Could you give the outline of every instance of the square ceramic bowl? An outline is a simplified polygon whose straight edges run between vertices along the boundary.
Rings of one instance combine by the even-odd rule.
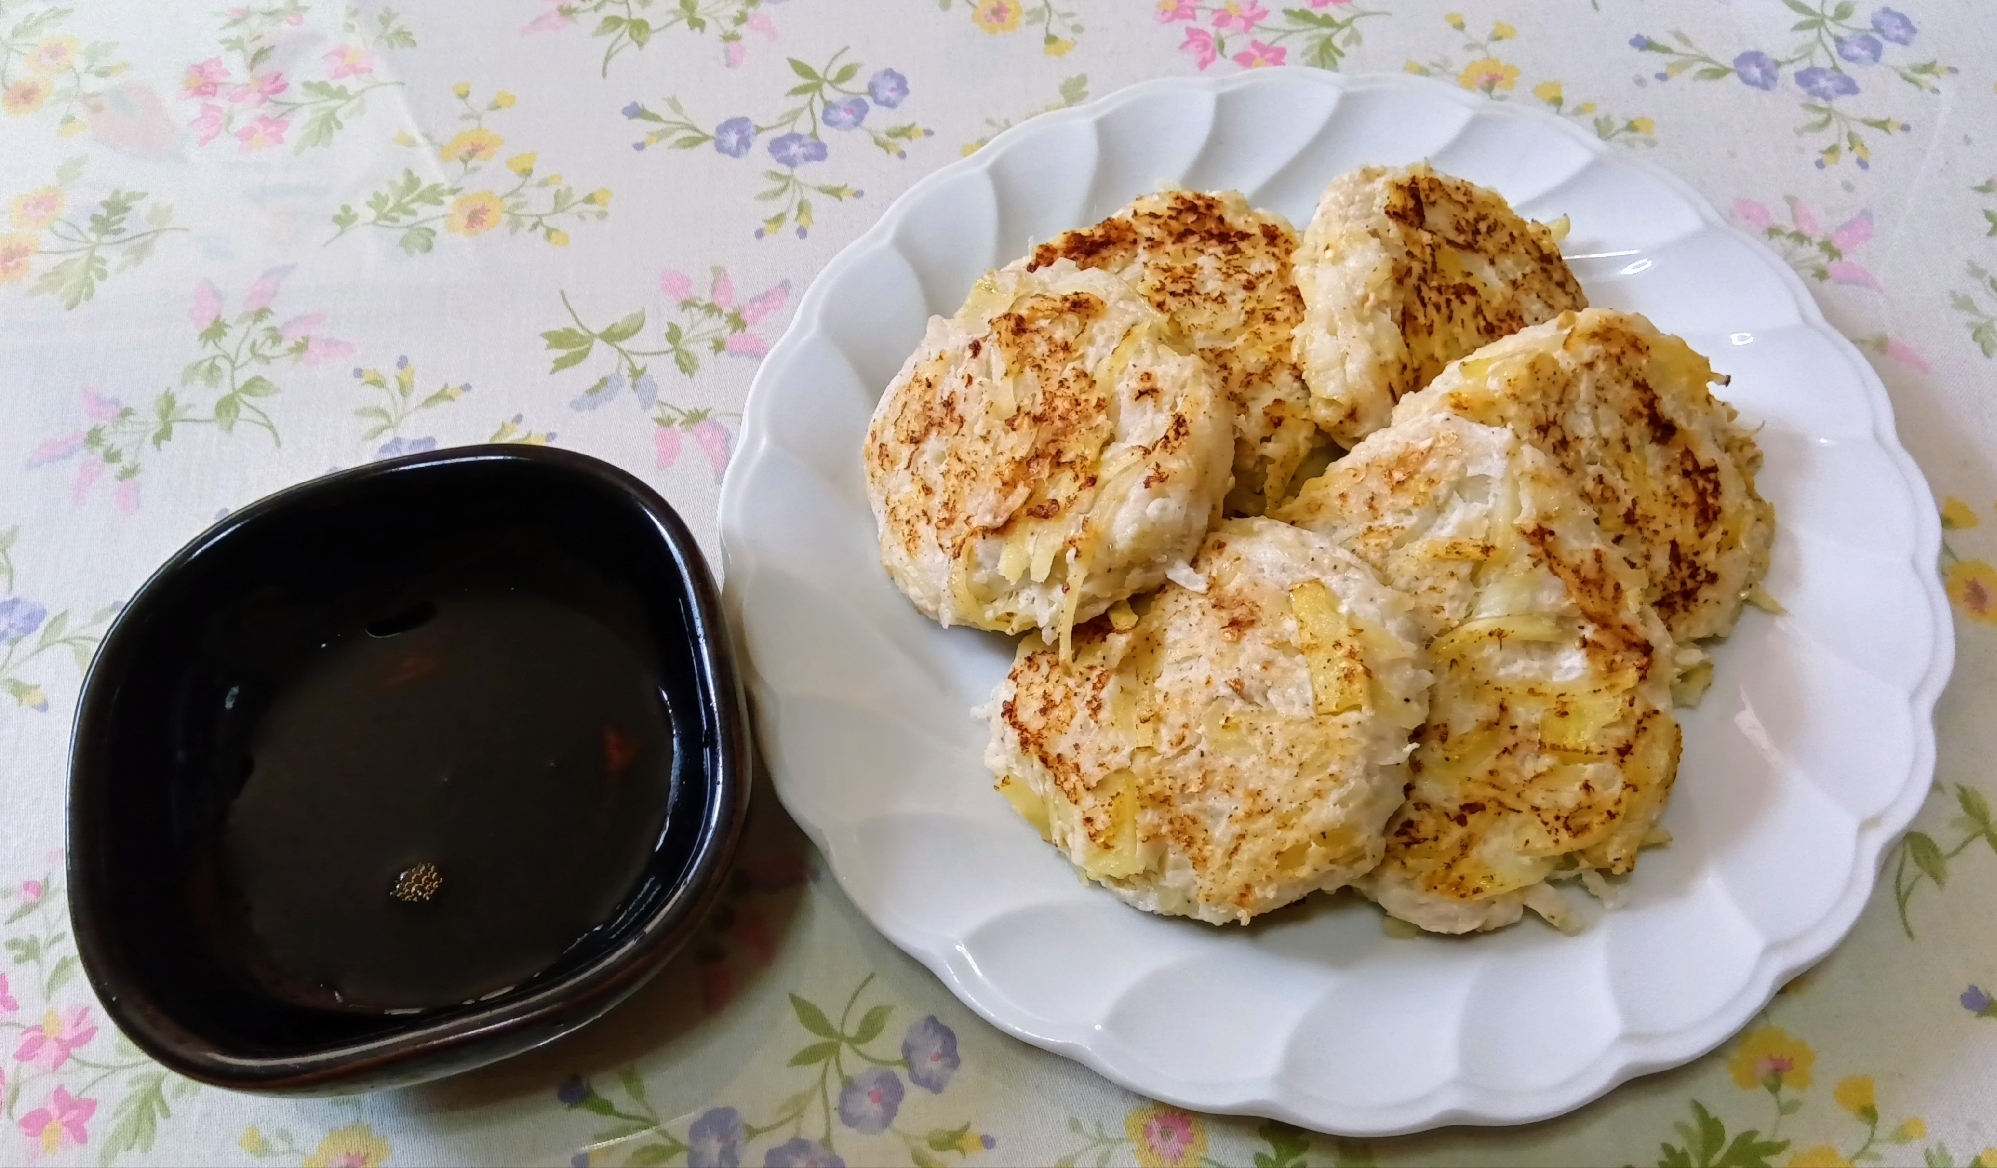
[[[747,727],[715,586],[693,537],[667,504],[637,479],[596,459],[548,448],[497,446],[452,449],[382,462],[292,487],[232,514],[176,554],[146,582],[109,631],[85,681],[72,746],[68,849],[72,921],[85,970],[112,1020],[147,1054],[188,1077],[228,1088],[296,1094],[341,1093],[406,1084],[471,1068],[546,1042],[597,1017],[639,987],[688,938],[719,888],[746,808],[751,775]],[[669,715],[673,767],[664,807],[643,809],[664,825],[616,908],[539,973],[463,1005],[401,1011],[326,1008],[273,989],[218,844],[231,808],[252,770],[248,746],[261,700],[287,667],[347,626],[377,619],[372,608],[398,608],[442,578],[534,592],[601,623],[650,669]],[[543,864],[527,817],[516,864]]]

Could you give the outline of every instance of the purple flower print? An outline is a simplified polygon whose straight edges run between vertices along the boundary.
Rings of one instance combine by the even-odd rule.
[[[742,1119],[737,1110],[731,1107],[722,1107],[709,1110],[696,1119],[688,1130],[687,1168],[739,1168],[745,1135]]]
[[[1779,82],[1779,71],[1777,65],[1767,53],[1759,50],[1749,50],[1738,55],[1733,62],[1736,74],[1745,85],[1771,92]]]
[[[635,395],[645,409],[649,410],[653,408],[657,401],[659,387],[655,378],[648,372],[638,377],[632,387]]]
[[[872,1135],[886,1130],[893,1122],[904,1095],[904,1088],[898,1076],[891,1069],[869,1066],[846,1083],[840,1094],[837,1107],[841,1123],[863,1134]]]
[[[1634,49],[1641,51],[1647,51],[1653,42],[1645,34],[1636,34],[1629,40],[1628,44]]]
[[[903,1040],[901,1048],[910,1081],[930,1092],[940,1094],[961,1064],[955,1033],[930,1014],[912,1025]]]
[[[628,119],[635,119],[641,116],[643,109],[641,103],[634,101],[621,108],[620,113]]]
[[[1997,1017],[1997,1005],[1985,991],[1978,986],[1970,985],[1959,997],[1960,1004],[1974,1015],[1987,1018]]]
[[[825,107],[823,118],[824,124],[833,129],[848,130],[856,128],[863,123],[870,109],[867,100],[856,96],[841,101],[830,103]]]
[[[47,611],[43,605],[18,598],[0,599],[0,641],[13,642],[34,633],[46,619]]]
[[[906,77],[892,68],[879,70],[868,82],[868,91],[875,104],[890,109],[898,107],[909,95],[909,87]]]
[[[785,1143],[771,1149],[765,1154],[764,1168],[846,1168],[843,1159],[830,1150],[815,1142],[800,1138],[793,1138]]]
[[[592,411],[612,400],[621,394],[626,384],[626,379],[622,372],[610,375],[597,385],[571,401],[570,408],[577,411]]]
[[[406,454],[424,453],[436,449],[438,442],[434,437],[408,439],[398,436],[381,445],[376,452],[376,459],[391,458]]]
[[[1854,79],[1841,71],[1819,66],[1813,66],[1796,72],[1794,79],[1799,87],[1812,96],[1826,101],[1859,93],[1859,87]]]
[[[1875,64],[1881,59],[1883,47],[1877,38],[1868,34],[1862,34],[1857,36],[1838,38],[1835,43],[1838,55],[1845,60],[1855,64],[1866,65]]]
[[[583,1103],[592,1093],[586,1082],[579,1076],[572,1076],[556,1087],[557,1100],[567,1107],[573,1108]]]
[[[1918,29],[1907,16],[1891,8],[1882,7],[1875,12],[1871,19],[1872,26],[1879,35],[1887,40],[1900,45],[1912,44]]]
[[[824,142],[801,133],[792,132],[780,136],[769,143],[768,152],[779,164],[792,169],[809,162],[824,161],[828,152]]]
[[[757,132],[754,124],[748,117],[736,117],[728,119],[717,126],[714,135],[715,150],[733,159],[743,157],[753,146]]]

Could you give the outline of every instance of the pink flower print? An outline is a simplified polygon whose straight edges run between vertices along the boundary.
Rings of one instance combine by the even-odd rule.
[[[0,1014],[11,1015],[19,1010],[18,1002],[11,994],[7,976],[0,973]]]
[[[536,35],[558,31],[573,22],[562,10],[562,5],[566,0],[546,0],[547,10],[522,29],[522,35]]]
[[[322,59],[330,66],[330,78],[335,80],[347,77],[371,74],[375,67],[372,54],[358,46],[347,45],[336,48],[323,54]]]
[[[188,125],[196,132],[198,145],[205,145],[212,141],[226,129],[227,119],[222,106],[212,103],[203,103],[198,114]]]
[[[95,457],[84,460],[80,466],[72,491],[73,503],[80,504],[85,500],[96,481],[101,478],[107,467],[101,459]]]
[[[69,1060],[73,1051],[89,1043],[97,1032],[96,1027],[89,1022],[89,1006],[75,1006],[62,1016],[52,1009],[47,1011],[40,1026],[27,1030],[15,1052],[16,1061],[42,1064],[48,1072],[57,1070]]]
[[[1346,6],[1353,2],[1353,0],[1310,0],[1310,7],[1315,10],[1330,6]]]
[[[324,314],[313,313],[292,318],[280,327],[280,336],[286,344],[294,343],[302,337],[310,337],[324,321]]]
[[[1253,40],[1248,49],[1233,56],[1235,63],[1245,68],[1252,68],[1268,66],[1282,66],[1285,62],[1287,50],[1282,47],[1269,45],[1259,40]]]
[[[1870,272],[1862,265],[1850,260],[1836,260],[1826,265],[1826,272],[1832,282],[1862,287],[1879,292],[1880,286]]]
[[[205,329],[221,316],[223,300],[220,291],[210,279],[203,279],[197,284],[189,313],[189,319],[201,329]]]
[[[710,295],[711,302],[723,309],[734,307],[735,293],[732,281],[724,269],[714,267]]]
[[[1760,202],[1743,198],[1738,198],[1733,201],[1731,209],[1735,219],[1756,230],[1764,230],[1773,225],[1774,219],[1767,207]]]
[[[671,469],[676,463],[680,453],[682,443],[681,432],[677,426],[661,425],[655,429],[656,468],[663,470]]]
[[[87,1144],[88,1135],[86,1126],[97,1108],[96,1100],[75,1098],[64,1087],[58,1086],[44,1106],[29,1113],[20,1120],[20,1128],[28,1138],[38,1141],[43,1152],[52,1155],[67,1147]]]
[[[659,283],[661,289],[672,301],[679,302],[691,299],[693,295],[693,286],[690,276],[676,270],[668,269],[661,272]]]
[[[301,359],[305,366],[315,366],[342,359],[358,351],[354,343],[345,340],[317,335],[313,335],[308,340],[306,350]]]
[[[1867,209],[1862,210],[1832,231],[1829,241],[1842,252],[1850,252],[1870,241],[1875,233],[1872,213]]]
[[[43,883],[38,880],[26,880],[21,887],[22,900],[27,903],[39,902],[44,894],[45,889]],[[4,996],[6,987],[5,975],[0,975],[0,996]]]
[[[288,89],[288,82],[280,72],[251,74],[248,82],[231,88],[228,95],[230,101],[237,104],[260,105]]]
[[[41,466],[67,460],[83,450],[87,439],[87,432],[79,430],[46,440],[32,449],[26,463],[26,468],[31,470]]]
[[[245,297],[244,312],[257,312],[267,308],[277,293],[282,282],[296,265],[287,265],[266,270],[251,286]]]
[[[721,481],[730,456],[731,437],[727,429],[719,422],[711,418],[696,423],[691,430],[692,437],[708,456],[717,484]]]
[[[767,341],[751,333],[737,333],[729,336],[724,343],[725,351],[731,355],[759,359],[766,355],[769,347]]]
[[[139,485],[136,478],[119,480],[113,494],[113,504],[118,513],[129,516],[137,511],[139,504]]]
[[[213,96],[217,94],[220,84],[227,81],[229,76],[229,69],[219,57],[213,57],[188,67],[183,80],[183,97],[188,98]]]
[[[1924,373],[1932,373],[1932,367],[1919,353],[1897,338],[1888,337],[1886,351],[1887,356],[1910,366]]]
[[[1158,0],[1158,23],[1196,22],[1199,14],[1194,0]]]
[[[767,15],[759,12],[749,16],[745,23],[748,28],[756,32],[769,41],[775,41],[778,35],[774,24]]]
[[[784,281],[748,301],[743,307],[742,312],[745,322],[753,324],[783,309],[787,302],[790,291],[789,281]]]
[[[737,68],[742,64],[746,56],[745,46],[739,40],[727,42],[724,46],[724,62],[727,68]]]
[[[288,120],[265,115],[259,117],[236,132],[236,137],[242,144],[245,152],[257,151],[268,147],[282,145],[289,126]]]
[[[1244,5],[1231,0],[1215,12],[1212,21],[1213,28],[1222,31],[1250,32],[1270,14],[1253,0]]]
[[[1788,196],[1787,200],[1790,210],[1792,220],[1799,231],[1808,236],[1815,238],[1821,235],[1821,229],[1814,211],[1800,200],[1793,196]]]
[[[240,22],[247,18],[249,12],[248,8],[239,6],[228,9],[226,13],[231,23],[235,23]]]
[[[124,408],[123,403],[117,399],[98,394],[94,389],[86,388],[81,391],[81,398],[86,416],[92,420],[101,422],[115,419]]]
[[[1185,39],[1180,46],[1181,51],[1189,53],[1194,57],[1198,69],[1204,70],[1213,64],[1218,58],[1218,52],[1212,34],[1202,28],[1188,28]]]

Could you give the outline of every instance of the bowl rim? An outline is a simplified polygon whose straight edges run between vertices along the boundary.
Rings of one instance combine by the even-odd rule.
[[[547,446],[484,444],[415,453],[336,472],[287,486],[226,515],[180,548],[144,580],[108,628],[83,680],[71,731],[66,817],[66,873],[70,922],[86,978],[109,1017],[147,1056],[196,1081],[235,1090],[287,1094],[332,1094],[410,1084],[471,1069],[553,1040],[606,1012],[645,984],[690,937],[722,890],[751,798],[753,757],[747,709],[718,587],[694,536],[668,502],[636,476],[599,458]],[[159,603],[161,586],[209,549],[269,517],[333,492],[420,475],[494,464],[538,468],[609,490],[640,509],[675,567],[687,599],[696,685],[718,732],[701,777],[711,791],[684,878],[622,940],[581,968],[526,994],[427,1022],[414,1015],[409,1025],[374,1037],[290,1053],[250,1056],[222,1053],[136,985],[105,906],[108,892],[94,862],[98,845],[81,852],[78,841],[101,838],[105,779],[112,704],[141,629]]]

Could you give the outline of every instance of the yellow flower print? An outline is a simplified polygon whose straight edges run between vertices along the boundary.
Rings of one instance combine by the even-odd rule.
[[[547,242],[554,246],[567,247],[571,239],[564,230],[549,228],[545,236]]]
[[[0,236],[0,284],[12,283],[24,278],[29,274],[34,256],[38,253],[39,245],[35,235],[17,233]]]
[[[532,151],[512,156],[506,163],[508,169],[517,175],[524,177],[531,175],[537,160],[537,154]]]
[[[1945,576],[1946,590],[1952,601],[1960,607],[1969,619],[1985,624],[1997,624],[1997,569],[1984,561],[1960,560],[1949,566]]]
[[[1924,1121],[1918,1117],[1910,1117],[1899,1125],[1895,1130],[1893,1139],[1897,1142],[1912,1142],[1926,1138],[1927,1130]]]
[[[1974,1168],[1997,1168],[1997,1147],[1985,1148],[1977,1157],[1974,1163]]]
[[[257,1126],[252,1125],[246,1129],[238,1144],[241,1149],[252,1156],[261,1156],[266,1154],[270,1148],[269,1142]]]
[[[1653,134],[1655,130],[1655,122],[1649,117],[1638,117],[1630,120],[1629,125],[1630,129],[1636,133],[1647,136]]]
[[[0,93],[0,109],[10,116],[21,116],[35,113],[44,105],[52,91],[49,81],[39,78],[26,78],[13,83]]]
[[[419,144],[419,140],[414,136],[405,131],[399,131],[395,136],[394,141],[397,145],[405,147],[415,146]]]
[[[1490,40],[1501,41],[1515,38],[1517,34],[1515,27],[1503,22],[1495,22],[1493,28]]]
[[[48,226],[63,212],[65,203],[63,189],[55,186],[45,186],[29,192],[15,199],[12,205],[12,226],[37,231]]]
[[[1764,1026],[1746,1034],[1728,1062],[1735,1083],[1744,1090],[1762,1089],[1773,1081],[1774,1088],[1789,1087],[1805,1091],[1810,1085],[1815,1056],[1813,1050],[1805,1043],[1777,1027]]]
[[[1848,1076],[1840,1081],[1834,1089],[1833,1098],[1840,1107],[1857,1116],[1865,1119],[1865,1113],[1872,1112],[1876,1117],[1875,1082],[1872,1076],[1866,1075]]]
[[[365,1124],[356,1124],[330,1131],[312,1154],[303,1160],[304,1168],[379,1168],[392,1152],[391,1145]]]
[[[1789,1168],[1854,1168],[1852,1162],[1841,1155],[1833,1146],[1818,1146],[1804,1150],[1791,1157],[1787,1163]]]
[[[462,99],[469,96],[471,89],[469,83],[461,81],[453,85],[453,93],[458,97]]]
[[[1517,67],[1493,58],[1486,57],[1472,62],[1464,68],[1458,79],[1462,89],[1479,90],[1488,94],[1496,90],[1510,91],[1514,89],[1520,71]]]
[[[1046,56],[1058,58],[1064,56],[1074,49],[1075,45],[1073,41],[1061,38],[1050,38],[1044,42],[1043,51]]]
[[[491,101],[491,107],[495,109],[507,109],[513,107],[517,100],[514,94],[504,91],[498,91]]]
[[[1445,15],[1444,20],[1453,28],[1460,31],[1465,29],[1465,17],[1460,13],[1452,12]]]
[[[1980,517],[1971,505],[1951,495],[1945,498],[1941,511],[1941,521],[1944,529],[1964,529],[1976,527],[1980,524]]]
[[[1207,1136],[1202,1121],[1190,1112],[1162,1105],[1133,1109],[1126,1117],[1125,1130],[1134,1147],[1137,1160],[1145,1168],[1184,1168],[1202,1163],[1207,1147]]]
[[[989,34],[997,34],[1013,31],[1019,27],[1023,14],[1022,5],[1015,0],[978,0],[972,10],[972,18],[975,24]]]
[[[601,207],[607,207],[613,196],[611,191],[607,188],[599,188],[584,198],[584,202]]]
[[[455,162],[466,160],[489,161],[504,141],[501,137],[481,127],[475,127],[460,132],[442,147],[441,156],[445,161]]]
[[[445,228],[452,233],[465,236],[476,236],[499,226],[505,218],[506,206],[499,196],[487,189],[464,194],[451,205]]]
[[[30,68],[43,77],[65,72],[74,66],[80,47],[80,42],[74,37],[64,35],[45,39],[38,43],[30,53],[28,63]]]
[[[1564,99],[1564,92],[1562,83],[1558,81],[1548,81],[1535,86],[1532,91],[1533,95],[1548,104],[1559,105]]]

